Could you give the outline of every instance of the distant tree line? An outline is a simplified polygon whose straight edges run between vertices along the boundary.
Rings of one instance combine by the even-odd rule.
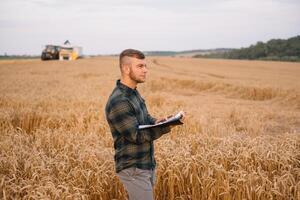
[[[287,39],[272,39],[265,43],[261,42],[257,42],[256,44],[251,46],[247,48],[236,49],[222,53],[216,53],[205,55],[197,55],[193,57],[216,58],[238,59],[259,60],[268,60],[291,61],[300,61],[300,35],[298,36]]]
[[[33,59],[40,58],[40,56],[30,55],[9,55],[3,54],[5,55],[0,55],[0,60],[4,60],[15,59]]]

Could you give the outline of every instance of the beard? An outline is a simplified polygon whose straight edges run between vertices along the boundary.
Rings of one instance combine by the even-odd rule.
[[[130,79],[136,82],[137,83],[144,83],[145,81],[145,79],[140,78],[130,69],[129,75]]]

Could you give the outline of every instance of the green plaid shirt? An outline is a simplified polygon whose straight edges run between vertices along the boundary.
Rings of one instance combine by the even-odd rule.
[[[149,115],[144,100],[136,89],[132,89],[123,84],[118,80],[115,88],[109,98],[105,109],[106,113],[106,117],[111,130],[114,142],[116,170],[117,173],[124,169],[131,167],[136,167],[142,169],[154,169],[156,164],[154,157],[154,148],[153,141],[171,130],[169,127],[163,128],[158,127],[145,130],[138,130],[138,125],[149,124],[155,124],[156,119]]]

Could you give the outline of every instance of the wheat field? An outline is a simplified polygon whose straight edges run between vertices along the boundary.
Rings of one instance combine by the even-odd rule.
[[[171,133],[165,135],[155,142],[155,154],[157,162],[157,180],[154,197],[158,200],[196,200],[217,199],[221,200],[246,199],[256,200],[261,199],[300,199],[300,63],[200,59],[169,57],[148,57],[147,61],[149,70],[147,82],[137,87],[146,100],[148,109],[153,116],[162,117],[184,110],[187,114],[185,125],[174,128]],[[105,119],[104,106],[119,76],[118,57],[96,57],[74,61],[9,60],[0,62],[0,199],[99,199],[103,200],[120,199],[127,199],[126,192],[115,174],[113,157],[114,153],[111,133]]]

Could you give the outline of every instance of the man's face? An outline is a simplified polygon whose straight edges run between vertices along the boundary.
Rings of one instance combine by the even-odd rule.
[[[132,57],[129,57],[131,65],[129,67],[129,72],[128,74],[130,79],[136,82],[137,83],[142,83],[146,81],[146,75],[148,70],[147,68],[145,59],[140,59]]]

